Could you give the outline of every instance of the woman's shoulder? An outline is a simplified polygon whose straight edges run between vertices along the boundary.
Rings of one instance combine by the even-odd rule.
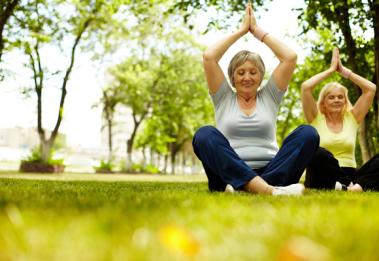
[[[344,116],[344,120],[347,120],[353,123],[354,125],[359,126],[359,122],[358,124],[357,120],[351,110],[350,110],[346,111],[346,112]]]
[[[310,121],[310,125],[314,126],[314,127],[321,124],[326,123],[325,115],[319,111],[317,111],[316,115],[312,121],[311,123]]]
[[[210,95],[215,105],[218,106],[224,103],[224,102],[232,97],[233,97],[234,93],[230,85],[226,79],[224,79],[219,88],[215,93],[211,94]]]
[[[258,91],[258,97],[262,98],[264,97],[269,98],[269,99],[274,101],[274,102],[277,106],[280,104],[283,97],[285,93],[285,91],[281,90],[277,85],[273,76],[271,75],[267,82],[260,87]]]

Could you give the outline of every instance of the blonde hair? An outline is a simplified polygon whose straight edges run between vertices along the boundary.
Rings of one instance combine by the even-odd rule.
[[[228,67],[228,74],[230,82],[231,83],[233,87],[235,87],[234,80],[234,72],[236,68],[248,61],[252,62],[257,68],[260,73],[261,76],[260,83],[262,82],[265,72],[265,66],[263,61],[259,54],[245,50],[243,50],[234,55],[234,56],[231,60]]]
[[[323,87],[319,94],[319,96],[317,104],[318,109],[321,113],[325,114],[323,103],[327,95],[333,90],[337,88],[341,88],[343,91],[343,92],[346,102],[342,111],[342,115],[346,114],[344,113],[351,110],[352,109],[352,105],[348,97],[348,90],[346,87],[342,85],[337,82],[330,82]]]

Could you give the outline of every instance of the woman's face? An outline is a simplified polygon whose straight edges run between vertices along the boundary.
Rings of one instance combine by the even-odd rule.
[[[261,76],[259,71],[257,67],[250,61],[246,61],[246,62],[236,68],[234,72],[234,85],[237,91],[237,92],[250,93],[255,93],[258,88],[260,84],[261,80]]]
[[[337,87],[332,90],[325,96],[323,104],[326,113],[341,112],[346,104],[346,101],[344,92],[342,88]]]

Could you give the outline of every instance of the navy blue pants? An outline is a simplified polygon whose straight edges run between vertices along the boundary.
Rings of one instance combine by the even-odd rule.
[[[208,186],[211,191],[224,191],[226,184],[230,184],[236,189],[241,190],[245,184],[258,175],[269,184],[275,186],[284,186],[299,182],[301,176],[308,163],[319,146],[319,136],[316,130],[312,126],[306,125],[301,125],[290,134],[283,142],[282,146],[274,158],[264,168],[256,169],[252,169],[239,157],[223,134],[213,126],[205,126],[198,129],[194,136],[192,144],[195,153],[202,163],[208,179]]]

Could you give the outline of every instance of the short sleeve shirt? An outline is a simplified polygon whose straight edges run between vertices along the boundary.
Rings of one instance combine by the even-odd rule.
[[[272,76],[267,83],[257,92],[256,108],[252,114],[248,116],[241,111],[238,103],[236,94],[225,79],[216,93],[211,96],[215,109],[215,115],[217,127],[229,141],[231,146],[239,156],[243,160],[253,169],[257,169],[266,166],[274,157],[278,151],[278,147],[276,139],[276,123],[279,106],[285,91],[279,89]]]

